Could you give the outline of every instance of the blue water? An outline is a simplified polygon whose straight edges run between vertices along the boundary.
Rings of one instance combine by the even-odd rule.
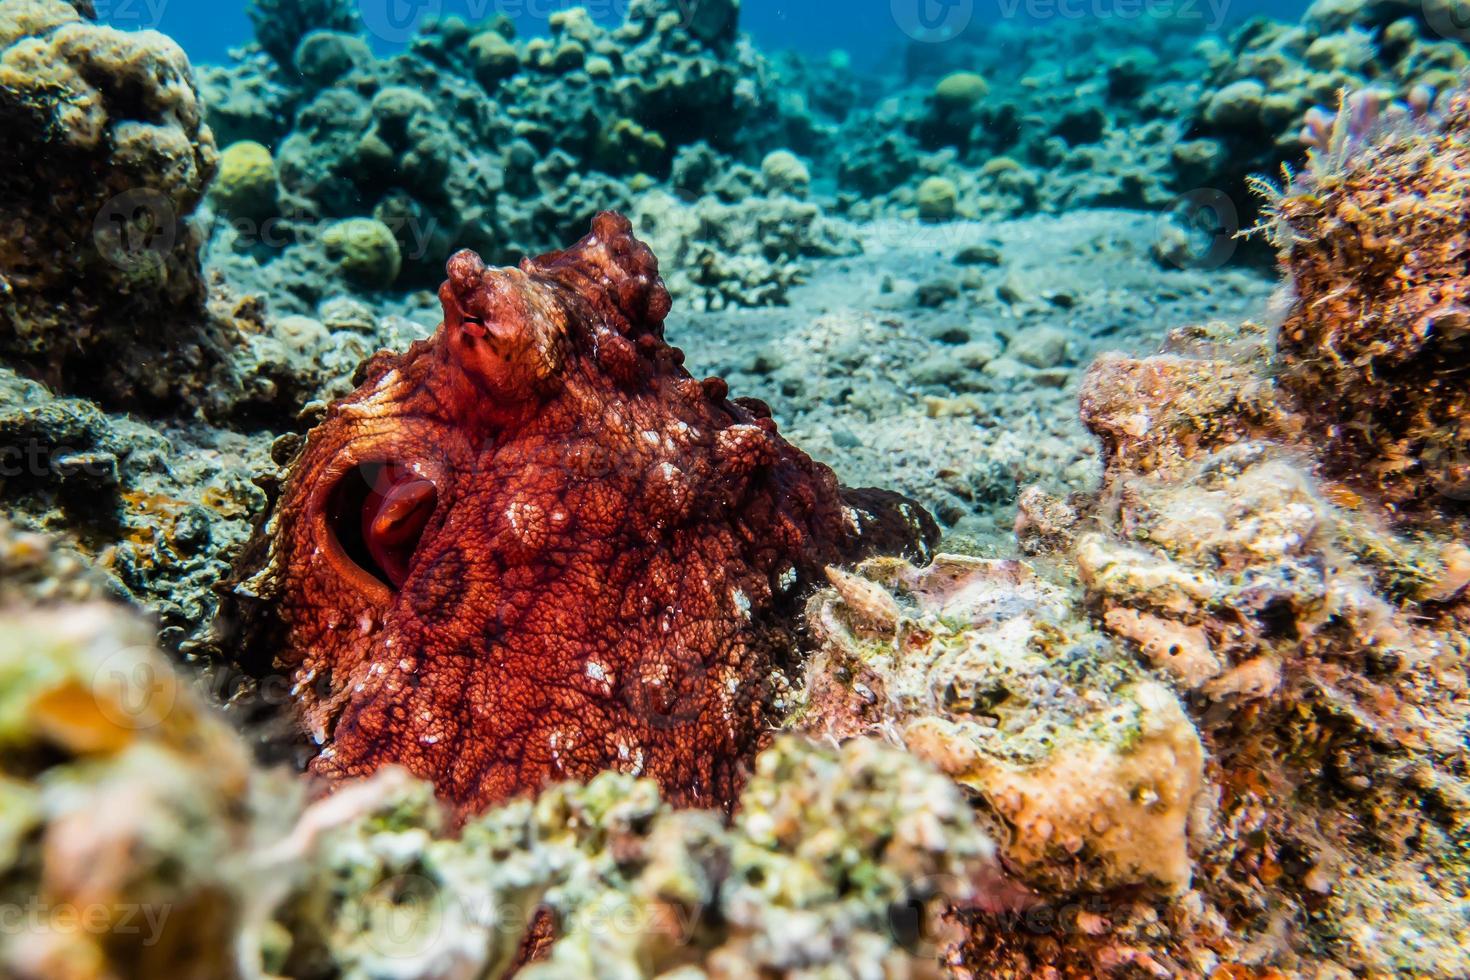
[[[1202,34],[1221,30],[1259,13],[1294,21],[1307,6],[1306,0],[794,0],[744,0],[741,25],[764,50],[794,49],[812,53],[844,49],[859,63],[871,63],[910,41],[900,25],[921,20],[942,26],[1014,19],[1045,30],[1061,21],[1094,20],[1101,25],[1142,16],[1147,12],[1174,13],[1186,21],[1199,23]],[[252,35],[243,0],[97,0],[99,16],[118,27],[159,29],[175,38],[197,62],[224,61],[229,49],[248,41]],[[525,34],[543,33],[550,13],[573,6],[585,6],[602,23],[618,23],[627,7],[627,0],[585,0],[580,4],[564,0],[360,0],[365,15],[396,23],[436,10],[475,20],[501,11],[511,16]]]

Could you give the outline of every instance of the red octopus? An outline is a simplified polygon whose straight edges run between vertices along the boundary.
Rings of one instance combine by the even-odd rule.
[[[679,805],[728,806],[778,706],[782,667],[792,666],[793,618],[823,567],[877,550],[924,552],[937,529],[920,507],[889,493],[841,490],[832,472],[782,439],[763,402],[729,398],[723,380],[692,378],[661,327],[671,304],[652,254],[622,216],[604,212],[575,246],[499,270],[468,251],[452,256],[440,294],[445,319],[432,338],[370,360],[362,387],[331,407],[294,464],[272,524],[270,568],[284,637],[279,663],[292,671],[306,728],[322,746],[312,768],[329,776],[354,776],[395,762],[434,782],[442,796],[467,813],[554,782],[612,768],[653,777]]]

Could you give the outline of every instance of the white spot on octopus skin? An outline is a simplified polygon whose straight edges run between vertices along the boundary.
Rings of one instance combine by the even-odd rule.
[[[585,667],[585,673],[588,678],[598,682],[605,682],[607,679],[607,670],[604,665],[596,661],[588,661]]]

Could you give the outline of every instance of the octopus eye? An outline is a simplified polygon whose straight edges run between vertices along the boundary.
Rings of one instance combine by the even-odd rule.
[[[395,590],[407,579],[415,551],[437,503],[437,492],[433,483],[402,464],[377,462],[362,464],[350,471],[334,488],[327,509],[328,525],[342,549],[353,562]]]

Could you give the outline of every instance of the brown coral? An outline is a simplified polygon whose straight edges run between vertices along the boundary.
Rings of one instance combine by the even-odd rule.
[[[1336,142],[1315,152],[1311,167],[1273,204],[1282,262],[1294,299],[1278,336],[1281,381],[1328,450],[1326,463],[1339,474],[1350,474],[1392,508],[1465,514],[1470,492],[1470,244],[1464,221],[1464,202],[1470,194],[1470,96],[1462,93],[1450,98],[1442,120],[1398,124],[1365,136],[1351,120],[1339,120]],[[1343,113],[1361,112],[1361,101],[1348,101]]]
[[[203,318],[204,292],[198,261],[199,235],[187,224],[217,166],[217,155],[183,50],[166,37],[153,31],[130,32],[92,23],[64,0],[12,0],[0,9],[0,230],[0,350],[17,357],[54,386],[129,405],[171,405],[175,394],[203,384],[212,352],[196,335]]]

